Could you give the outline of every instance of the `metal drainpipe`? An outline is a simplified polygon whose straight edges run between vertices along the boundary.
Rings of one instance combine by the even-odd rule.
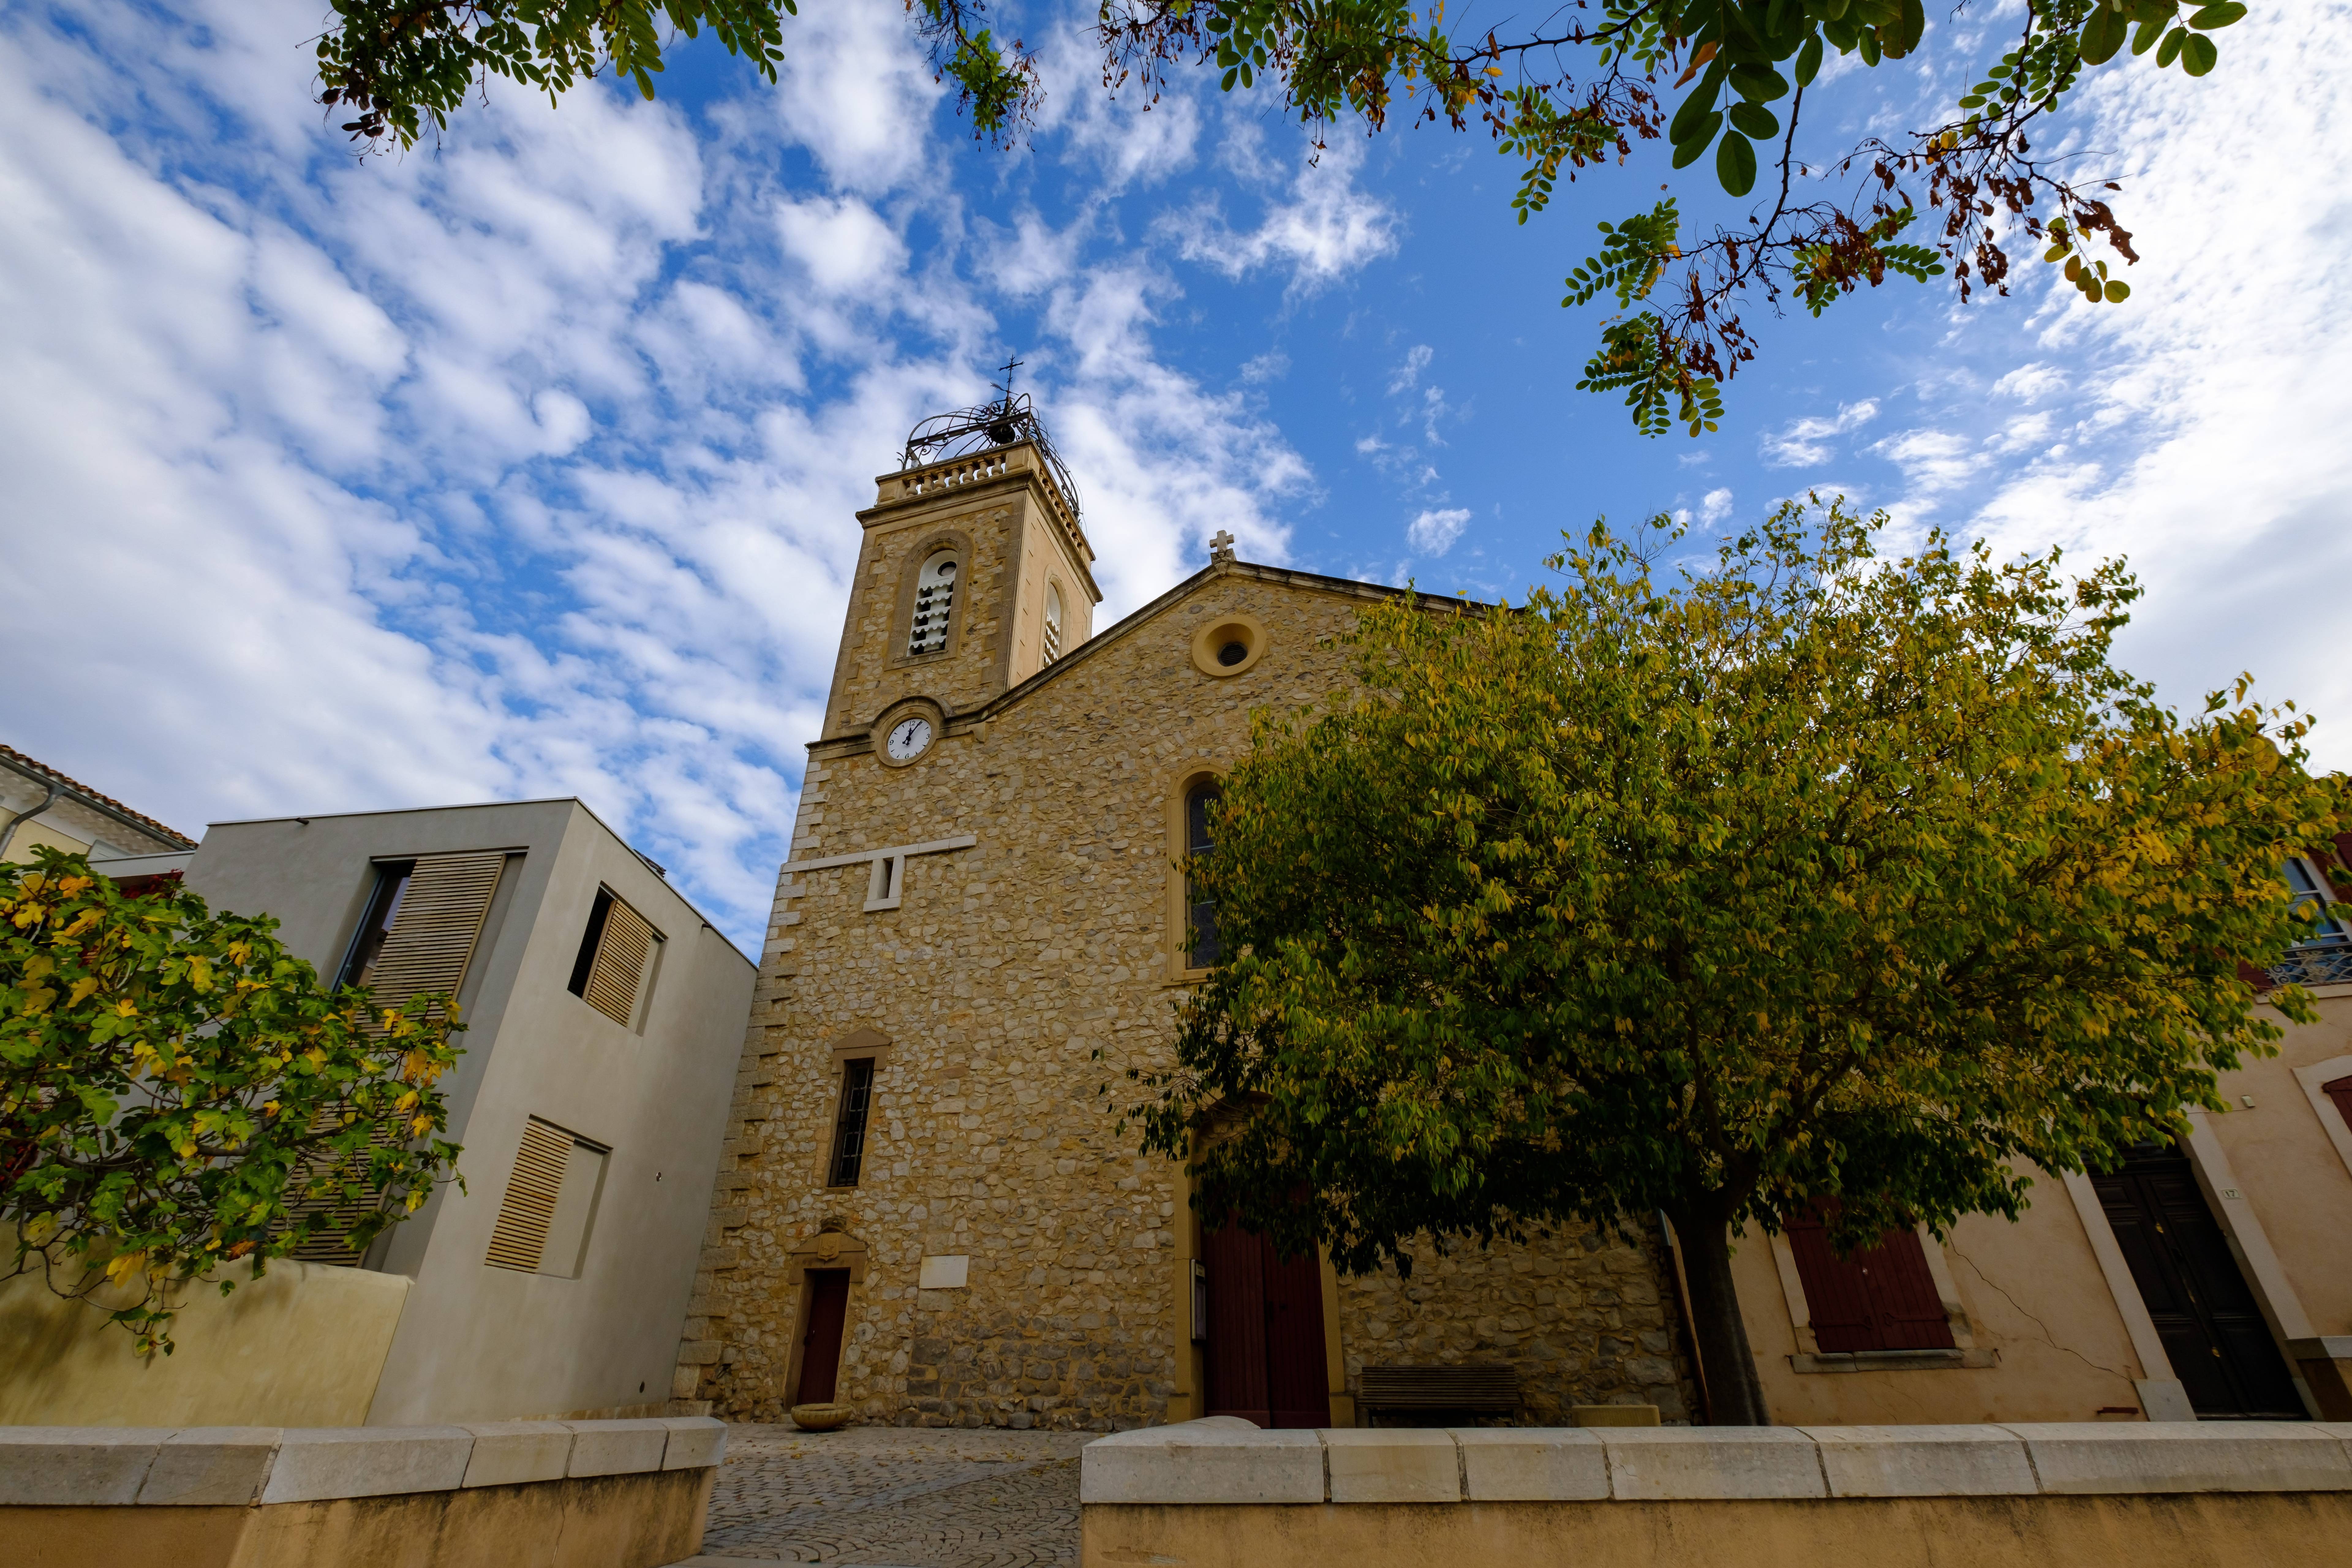
[[[62,795],[62,787],[56,780],[45,780],[47,791],[45,798],[39,805],[12,816],[4,826],[0,826],[0,858],[5,858],[16,829],[23,823],[45,813],[56,804]]]

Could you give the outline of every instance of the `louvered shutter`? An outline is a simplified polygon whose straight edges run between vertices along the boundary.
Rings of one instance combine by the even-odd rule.
[[[462,984],[506,859],[502,851],[420,857],[372,974],[371,990],[378,1012],[402,1006],[419,993],[445,993],[454,996]]]
[[[653,929],[632,909],[616,897],[612,900],[583,994],[590,1005],[625,1027],[632,1025],[640,984],[654,936]]]
[[[377,1125],[371,1133],[367,1148],[341,1168],[330,1167],[324,1160],[312,1163],[311,1172],[329,1168],[360,1184],[360,1195],[355,1198],[333,1197],[293,1203],[289,1207],[289,1218],[298,1222],[314,1214],[326,1215],[328,1224],[295,1247],[289,1256],[300,1261],[354,1267],[362,1261],[362,1251],[351,1239],[349,1230],[380,1205],[380,1191],[364,1182],[365,1165],[373,1150],[395,1146],[401,1142],[398,1126]],[[314,1132],[332,1127],[335,1112],[325,1111],[312,1123]]]
[[[425,992],[456,994],[462,984],[506,859],[503,850],[419,858],[368,983],[375,1006],[365,1026],[372,1034],[381,1033],[381,1014]],[[349,1229],[381,1203],[381,1193],[363,1184],[360,1194],[289,1205],[289,1215],[298,1221],[316,1213],[328,1215],[330,1225],[297,1247],[291,1256],[302,1260],[356,1267],[362,1253],[349,1239]],[[370,1148],[391,1147],[404,1142],[397,1124],[378,1126],[371,1134]],[[364,1172],[350,1168],[350,1176],[356,1182]]]
[[[563,1186],[566,1170],[574,1142],[570,1134],[532,1118],[527,1121],[520,1151],[503,1198],[485,1261],[492,1266],[529,1272],[540,1270],[548,1235]]]

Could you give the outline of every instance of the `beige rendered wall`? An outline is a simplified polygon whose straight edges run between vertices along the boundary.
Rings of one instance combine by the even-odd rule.
[[[2074,1205],[2059,1180],[2037,1173],[2029,1207],[2015,1224],[1998,1216],[1972,1215],[1959,1221],[1940,1250],[1946,1278],[1958,1293],[1962,1320],[1954,1325],[1956,1342],[1990,1354],[1991,1365],[1858,1372],[1800,1372],[1798,1357],[1815,1347],[1802,1343],[1771,1242],[1751,1230],[1735,1247],[1734,1273],[1770,1412],[1780,1425],[1956,1424],[2139,1419],[2142,1406],[2134,1380],[2147,1377]]]
[[[2352,1178],[2340,1113],[2296,1076],[2296,1068],[2323,1068],[2311,1080],[2352,1075],[2352,986],[2329,986],[2318,993],[2319,1023],[2299,1026],[2270,1014],[2286,1031],[2278,1056],[2249,1062],[2221,1078],[2221,1089],[2231,1110],[2206,1120],[2276,1258],[2315,1335],[2352,1336]]]
[[[338,967],[373,884],[372,859],[504,847],[510,858],[462,989],[464,1057],[446,1087],[466,1190],[445,1187],[375,1248],[369,1264],[415,1281],[366,1420],[374,1425],[414,1425],[658,1408],[667,1394],[751,992],[753,969],[681,896],[576,800],[215,825],[186,876],[215,906],[278,914],[288,944],[331,976]],[[562,1278],[489,1267],[485,1253],[528,1118],[535,1115],[611,1150],[580,1277]],[[609,885],[667,939],[639,1031],[612,1022],[566,988],[598,887]]]
[[[2202,1495],[1695,1500],[1664,1502],[1381,1504],[1279,1506],[1088,1504],[1082,1511],[1082,1568],[1219,1568],[1244,1564],[1251,1568],[1427,1568],[1433,1563],[1528,1565],[1531,1568],[2309,1568],[2352,1563],[2352,1493],[2280,1492]]]
[[[92,1305],[59,1297],[37,1275],[0,1282],[0,1426],[351,1426],[364,1422],[411,1283],[404,1277],[280,1259],[255,1281],[247,1264],[230,1266],[238,1287],[224,1299],[214,1284],[201,1283],[185,1290],[173,1328],[175,1352],[142,1360],[132,1353],[133,1338]]]

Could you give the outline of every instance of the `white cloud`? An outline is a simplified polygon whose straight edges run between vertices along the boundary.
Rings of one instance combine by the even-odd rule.
[[[1422,372],[1432,361],[1433,351],[1428,344],[1412,346],[1399,366],[1391,374],[1386,389],[1391,396],[1414,387]]]
[[[1922,500],[1965,484],[1986,461],[1969,438],[1954,432],[1932,429],[1914,429],[1878,441],[1868,449],[1900,466],[1916,500]]]
[[[2030,404],[2064,390],[2068,384],[2063,373],[2043,363],[2034,362],[2011,370],[1998,379],[1991,387],[1992,396]]]
[[[818,289],[826,294],[876,294],[895,287],[907,262],[907,250],[898,237],[866,203],[853,196],[832,200],[820,197],[803,201],[783,201],[777,207],[776,219],[784,251],[803,267]]]
[[[1422,555],[1442,556],[1447,552],[1462,534],[1473,515],[1469,509],[1423,510],[1408,527],[1408,541],[1414,552]]]
[[[2125,305],[2089,307],[2037,258],[2021,260],[2012,286],[2034,308],[1986,346],[2026,363],[1932,416],[1948,431],[1970,427],[2010,460],[1977,475],[1971,524],[2005,551],[2065,546],[2072,568],[2125,554],[2147,588],[2117,653],[2174,703],[2190,705],[2244,669],[2257,674],[2256,698],[2293,699],[2323,720],[2313,742],[2322,766],[2352,768],[2352,668],[2326,654],[2328,584],[2351,580],[2352,390],[2340,370],[2352,357],[2352,189],[2337,180],[2299,184],[2291,201],[2264,174],[2299,149],[2341,147],[2352,134],[2352,105],[2329,61],[2307,47],[2308,16],[2258,9],[2224,35],[2221,67],[2201,79],[2135,63],[2090,73],[2075,130],[2042,151],[2119,179],[2116,207],[2143,259],[2125,271],[2134,293]],[[2347,9],[2333,3],[2323,10],[2340,24]]]
[[[1867,399],[1840,407],[1834,417],[1809,416],[1794,420],[1779,433],[1766,435],[1760,446],[1766,463],[1778,467],[1811,466],[1827,460],[1832,450],[1827,438],[1850,432],[1874,418],[1879,411],[1876,399]]]
[[[1718,523],[1730,514],[1734,500],[1733,492],[1728,488],[1718,488],[1706,493],[1702,499],[1700,516],[1702,521],[1708,525]]]
[[[1004,335],[993,315],[1006,297],[1037,296],[1051,340],[1022,352],[1081,483],[1114,615],[1191,571],[1221,525],[1261,560],[1286,554],[1280,503],[1308,493],[1306,464],[1258,415],[1167,367],[1150,335],[1169,279],[1076,222],[1058,231],[1032,217],[1001,233],[1031,264],[1013,277],[970,249],[957,197],[929,186],[929,73],[911,79],[903,13],[868,1],[799,19],[786,86],[719,102],[701,137],[675,109],[591,86],[561,108],[501,85],[463,111],[440,150],[354,164],[311,106],[282,9],[202,0],[186,22],[12,12],[0,24],[0,437],[10,503],[0,515],[0,657],[46,674],[16,689],[10,739],[170,821],[577,793],[656,858],[740,940],[754,937],[791,820],[803,743],[816,732],[870,483],[918,416],[980,396]],[[778,124],[835,188],[779,174]]]
[[[1180,255],[1236,278],[1265,267],[1288,267],[1293,289],[1311,292],[1396,249],[1396,219],[1387,203],[1357,190],[1354,180],[1365,154],[1360,139],[1335,140],[1318,160],[1304,152],[1286,201],[1270,200],[1259,226],[1245,233],[1233,231],[1212,203],[1171,218],[1168,226],[1179,241]],[[1238,167],[1254,174],[1263,166],[1253,155],[1238,159]],[[1247,148],[1245,137],[1234,144]]]

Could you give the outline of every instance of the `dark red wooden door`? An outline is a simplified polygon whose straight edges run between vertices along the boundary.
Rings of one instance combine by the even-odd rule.
[[[1309,1429],[1329,1426],[1328,1384],[1322,1310],[1321,1270],[1313,1253],[1287,1260],[1279,1259],[1271,1242],[1261,1238],[1265,1304],[1265,1331],[1270,1426],[1277,1428]]]
[[[2285,1365],[2199,1186],[2187,1155],[2170,1149],[2129,1158],[2119,1172],[2092,1177],[2106,1216],[2176,1373],[2199,1415],[2301,1419],[2306,1415]]]
[[[803,1405],[831,1403],[835,1394],[849,1278],[847,1269],[809,1271],[809,1310],[803,1334],[801,1373],[795,1403]]]
[[[1203,1258],[1207,1272],[1209,1331],[1205,1348],[1207,1415],[1236,1415],[1263,1427],[1309,1428],[1330,1425],[1319,1263],[1313,1255],[1280,1259],[1270,1239],[1232,1224],[1204,1236]]]
[[[1208,1414],[1238,1415],[1263,1427],[1272,1426],[1267,1374],[1263,1238],[1233,1224],[1204,1236],[1203,1258],[1207,1269],[1209,1329],[1205,1348]]]
[[[1790,1223],[1788,1232],[1819,1349],[1827,1353],[1956,1348],[1946,1312],[1916,1231],[1888,1230],[1876,1247],[1859,1249],[1839,1259],[1830,1243],[1821,1216],[1811,1215]]]

